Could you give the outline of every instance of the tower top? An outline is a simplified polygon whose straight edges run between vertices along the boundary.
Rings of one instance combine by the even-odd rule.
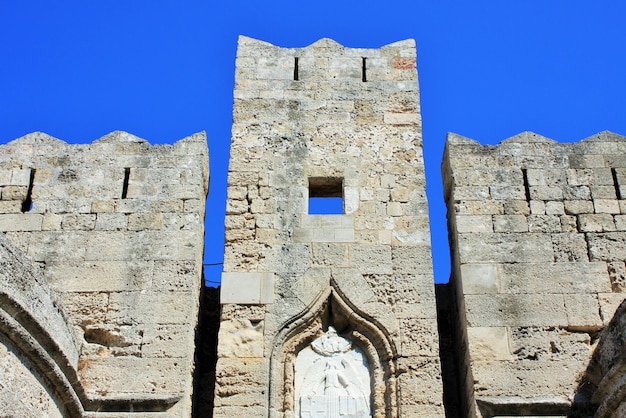
[[[237,54],[236,91],[240,87],[237,83],[248,80],[297,81],[303,82],[350,83],[370,82],[368,83],[417,81],[415,41],[411,39],[395,42],[377,49],[367,48],[348,48],[331,39],[323,38],[303,48],[281,48],[265,42],[240,35]],[[397,88],[404,89],[418,88],[415,82],[409,87],[405,82],[402,86],[383,86],[385,92],[390,92]],[[273,85],[273,90],[290,87]],[[315,88],[305,84],[302,88]],[[366,90],[365,85],[360,88]]]

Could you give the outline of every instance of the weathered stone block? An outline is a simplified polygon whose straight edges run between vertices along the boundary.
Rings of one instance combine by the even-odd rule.
[[[557,234],[552,234],[552,238],[554,251],[554,260],[557,262],[566,262],[568,261],[573,262],[588,261],[588,252],[587,243],[584,234],[574,233],[561,233]]]
[[[591,349],[591,338],[588,332],[581,328],[580,332],[550,327],[515,327],[510,329],[510,337],[511,351],[518,360],[547,361],[566,361],[573,358],[580,362],[588,361]]]
[[[590,260],[593,261],[606,260],[604,261],[622,260],[626,260],[626,234],[619,232],[608,232],[610,233],[588,234],[587,236]]]
[[[598,297],[600,305],[600,315],[602,316],[603,324],[607,325],[613,317],[617,309],[620,305],[626,298],[623,293],[599,293]]]
[[[0,231],[37,231],[42,229],[43,216],[39,214],[0,214]]]
[[[393,274],[410,274],[414,275],[418,273],[421,275],[427,275],[432,274],[431,253],[430,246],[426,244],[421,245],[409,246],[392,246],[391,250],[393,265]]]
[[[358,245],[353,247],[350,255],[351,265],[355,267],[364,274],[388,274],[393,272],[392,267],[392,260],[391,249],[389,246],[381,245]]]
[[[105,391],[107,395],[126,398],[149,392],[153,397],[164,396],[182,396],[186,387],[185,383],[191,378],[191,364],[176,358],[156,358],[114,357],[108,358],[95,356],[84,360],[83,366],[79,366],[79,375],[81,380],[91,382],[86,392],[95,398]]]
[[[565,200],[564,203],[565,213],[572,215],[583,214],[590,214],[594,212],[593,202],[588,200]]]
[[[520,262],[553,261],[552,248],[552,243],[550,237],[546,235],[534,233],[495,233],[491,234],[483,233],[475,234],[460,234],[458,237],[458,249],[462,260],[471,260],[478,263],[492,262],[496,263],[501,262]],[[477,240],[482,244],[476,245]]]
[[[593,199],[595,213],[599,213],[620,214],[619,202],[617,200],[601,199]]]
[[[349,256],[348,247],[344,244],[337,244],[323,243],[321,244],[314,244],[311,246],[312,256],[312,262],[319,265],[331,267],[349,267]]]
[[[610,283],[604,262],[579,263],[559,262],[557,263],[517,263],[500,265],[502,289],[506,293],[551,294],[609,292]]]
[[[544,215],[545,213],[545,202],[541,200],[533,200],[529,202],[530,208],[530,212],[534,215]]]
[[[399,389],[402,394],[400,410],[405,406],[414,405],[441,405],[442,401],[441,396],[438,389],[441,384],[441,374],[439,366],[436,362],[432,362],[431,357],[409,357],[399,359],[398,364],[398,368],[403,371],[398,380]]]
[[[548,201],[545,205],[545,211],[546,215],[561,215],[565,213],[564,206],[564,202],[558,201]]]
[[[93,213],[107,213],[114,212],[115,208],[115,201],[111,199],[107,200],[95,200],[92,202],[91,211]]]
[[[608,267],[609,276],[611,281],[611,287],[614,292],[619,293],[626,292],[626,264],[622,261],[615,261],[607,263]]]
[[[497,293],[500,291],[500,282],[497,268],[495,264],[462,264],[460,268],[464,294],[474,294]]]
[[[252,304],[261,304],[272,303],[274,291],[274,275],[271,273],[235,272],[222,272],[222,286],[220,294],[220,301],[222,304],[229,303]]]
[[[528,231],[528,227],[527,220],[526,216],[522,215],[493,215],[494,228],[494,232],[524,232]],[[487,232],[485,231],[474,231],[477,232]]]
[[[4,186],[9,185],[11,180],[12,172],[11,170],[4,169],[0,169],[0,186]]]
[[[591,199],[591,192],[589,186],[564,186],[563,189],[563,198],[565,201],[570,200],[587,200]]]
[[[42,230],[61,230],[61,224],[63,219],[63,215],[47,213],[43,217],[42,226]]]
[[[530,206],[526,200],[515,200],[511,201],[504,201],[504,214],[511,215],[529,215],[531,212]]]
[[[615,231],[615,226],[613,217],[609,214],[579,214],[578,219],[579,230],[582,232],[600,232]]]
[[[516,186],[515,185],[501,186],[497,186],[491,185],[489,188],[490,195],[492,199],[499,200],[514,200],[516,199],[521,200],[525,200],[525,191],[524,187],[520,185]]]
[[[29,169],[13,169],[11,175],[11,185],[16,186],[27,186],[30,184],[30,180],[31,170]]]
[[[465,214],[472,215],[493,215],[504,214],[504,204],[500,201],[462,201],[454,204],[454,209],[457,214],[461,215]]]
[[[402,356],[406,357],[417,356],[437,356],[438,342],[437,324],[435,318],[429,319],[421,319],[418,321],[413,318],[404,318],[400,320],[400,332],[403,334],[401,346]]]
[[[602,326],[602,319],[600,316],[600,307],[597,295],[595,294],[569,294],[564,296],[565,305],[567,313],[568,321],[570,327],[574,327],[598,329]]]
[[[536,200],[562,200],[564,197],[564,193],[562,188],[553,186],[530,186],[530,193],[531,199]]]
[[[577,377],[584,371],[586,362],[581,361],[577,362],[571,359],[560,361],[552,361],[540,362],[532,360],[509,362],[500,361],[475,363],[473,368],[474,388],[481,396],[510,396],[510,394],[524,398],[540,397],[544,399],[548,393],[553,396],[566,397],[575,391]]]
[[[70,214],[68,215],[63,215],[63,217],[61,225],[62,229],[69,230],[91,230],[95,228],[96,220],[96,214],[78,214],[76,215]]]
[[[177,358],[184,359],[189,356],[190,346],[194,345],[194,331],[185,325],[157,324],[152,326],[147,326],[143,333],[141,344],[141,356],[147,358]]]
[[[16,214],[21,213],[22,204],[21,200],[1,200],[0,203],[0,214]]]
[[[616,199],[615,187],[611,186],[590,186],[591,195],[594,201],[597,200],[608,200],[612,201]]]
[[[216,410],[220,410],[224,406],[244,406],[248,408],[260,407],[267,408],[266,401],[267,397],[266,392],[268,387],[261,383],[269,380],[267,360],[255,358],[220,358],[218,361],[218,371],[216,375],[216,396],[215,400],[216,404]],[[244,409],[246,415],[250,413],[250,410]]]
[[[115,262],[96,262],[74,265],[50,263],[47,270],[49,278],[56,288],[62,289],[73,292],[104,292],[149,289],[152,284],[152,261],[138,261],[125,265]]]
[[[468,345],[471,361],[493,360],[513,360],[510,347],[508,331],[507,327],[467,327],[468,339]]]
[[[495,295],[465,295],[467,321],[469,326],[485,326],[492,327],[515,326],[566,326],[568,322],[563,296],[558,294],[499,294]]]
[[[228,320],[220,322],[220,327],[218,352],[221,357],[234,357],[238,358],[245,357],[250,357],[263,358],[263,321],[251,323],[249,319],[241,319],[237,320]]]
[[[173,291],[165,292],[150,290],[152,291],[143,291],[115,292],[110,294],[107,315],[107,321],[118,323],[132,324],[147,321],[164,324],[184,324],[188,322],[197,308],[197,300],[193,292],[179,292]]]
[[[561,231],[564,232],[578,232],[577,219],[575,216],[571,215],[562,215],[558,218],[560,218],[561,226]]]

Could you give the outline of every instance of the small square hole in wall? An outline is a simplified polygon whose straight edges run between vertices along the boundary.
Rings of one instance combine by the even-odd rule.
[[[308,214],[343,214],[343,179],[331,177],[313,177],[309,179],[309,191]]]

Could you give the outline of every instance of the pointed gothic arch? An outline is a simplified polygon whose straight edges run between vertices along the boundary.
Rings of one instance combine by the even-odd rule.
[[[389,418],[398,416],[397,399],[398,391],[396,379],[397,373],[396,359],[397,351],[387,330],[378,322],[352,304],[332,278],[329,284],[308,307],[285,323],[274,340],[270,359],[269,416],[295,416],[295,402],[294,371],[297,355],[314,341],[323,335],[332,325],[342,337],[347,339],[364,354],[370,369],[371,416],[375,418]]]

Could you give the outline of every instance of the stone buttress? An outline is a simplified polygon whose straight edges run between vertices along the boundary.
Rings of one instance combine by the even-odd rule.
[[[421,124],[414,41],[406,40],[375,49],[350,49],[325,38],[305,48],[285,49],[241,36],[237,55],[231,152],[226,213],[226,237],[214,413],[216,417],[252,416],[285,417],[331,416],[354,417],[444,417],[428,218],[422,152]],[[335,214],[309,213],[317,199],[340,201]]]

